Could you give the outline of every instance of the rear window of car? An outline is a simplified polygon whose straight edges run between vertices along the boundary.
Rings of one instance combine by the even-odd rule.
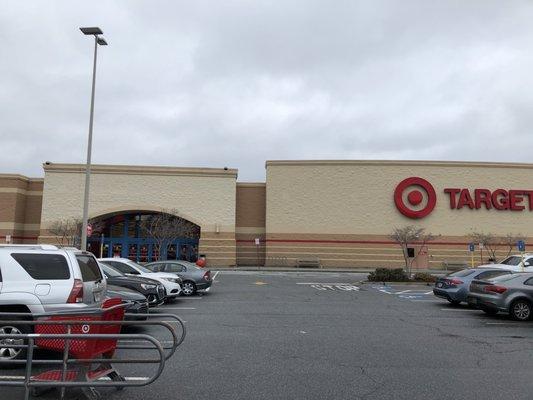
[[[470,275],[474,273],[475,271],[467,269],[463,270],[457,271],[447,275],[449,277],[465,277]]]
[[[70,270],[66,259],[64,256],[57,254],[45,254],[23,253],[12,253],[11,255],[17,262],[33,279],[40,280],[66,280],[70,279]]]
[[[492,270],[490,271],[485,271],[476,276],[475,279],[483,280],[486,279],[493,279],[499,276],[504,275],[508,275],[512,273],[510,271],[500,270]]]
[[[516,279],[520,277],[520,275],[516,274],[510,274],[508,275],[504,275],[496,277],[491,279],[492,282],[506,282],[511,280]]]
[[[102,279],[101,273],[97,263],[95,259],[91,256],[87,255],[75,255],[79,265],[83,281],[85,282],[96,281]]]

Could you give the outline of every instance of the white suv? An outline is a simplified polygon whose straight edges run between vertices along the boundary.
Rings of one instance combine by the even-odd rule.
[[[36,314],[40,313],[100,306],[105,297],[106,283],[97,261],[91,253],[71,248],[61,248],[51,245],[0,245],[0,312],[4,313],[8,312],[29,313]],[[27,325],[6,324],[1,321],[15,318],[0,317],[0,334],[30,333],[32,329]],[[2,344],[13,343],[12,339],[0,340],[0,360],[21,358],[24,352],[20,349],[2,348]]]
[[[482,265],[479,267],[495,268],[499,268],[515,272],[533,272],[533,254],[525,253],[524,255],[518,254],[512,255],[503,260],[499,263]]]

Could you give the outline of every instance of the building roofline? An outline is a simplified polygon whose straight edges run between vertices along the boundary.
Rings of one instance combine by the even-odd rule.
[[[44,178],[37,178],[29,177],[19,174],[0,173],[0,178],[3,179],[14,179],[21,180],[25,182],[44,182]]]
[[[238,174],[238,169],[210,168],[180,167],[158,166],[124,165],[94,164],[91,167],[91,173],[104,174],[118,174],[141,175],[165,175],[190,176],[232,177],[236,179]],[[81,173],[85,172],[86,164],[80,164],[44,163],[43,168],[45,172],[76,173]]]
[[[427,166],[450,167],[463,167],[486,168],[512,168],[533,169],[533,163],[518,163],[496,162],[461,161],[441,161],[419,160],[268,160],[265,164],[265,168],[272,166],[290,166],[345,165],[372,166]]]
[[[266,186],[266,182],[237,182],[237,186],[244,187],[264,187]]]

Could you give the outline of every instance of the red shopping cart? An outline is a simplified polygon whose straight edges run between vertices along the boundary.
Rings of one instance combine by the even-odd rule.
[[[83,338],[63,339],[37,338],[35,344],[40,348],[63,353],[64,361],[69,357],[78,361],[71,365],[64,364],[64,368],[46,371],[31,377],[31,381],[48,382],[68,382],[76,381],[89,382],[97,380],[103,377],[107,377],[114,381],[124,381],[124,379],[111,364],[112,359],[116,349],[118,337],[122,326],[111,322],[116,321],[123,321],[125,311],[121,299],[113,298],[105,301],[101,310],[97,310],[92,314],[81,313],[77,315],[73,314],[65,315],[54,315],[38,321],[40,322],[51,321],[51,324],[36,324],[35,329],[35,334],[44,334],[63,335],[68,334],[81,335],[87,335],[87,339]],[[91,335],[102,335],[100,334],[117,335],[117,338],[91,338]],[[109,324],[100,323],[99,321],[110,322]],[[63,322],[60,324],[53,324],[53,322]]]

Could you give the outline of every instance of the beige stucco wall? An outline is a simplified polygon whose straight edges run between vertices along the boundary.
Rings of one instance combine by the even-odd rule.
[[[533,238],[533,212],[529,211],[527,199],[522,203],[527,207],[524,211],[471,210],[467,208],[456,210],[450,209],[448,196],[443,192],[444,188],[469,188],[472,194],[475,188],[498,189],[533,189],[533,164],[387,161],[267,161],[267,173],[266,228],[267,264],[284,263],[291,265],[298,259],[316,255],[328,266],[386,266],[401,265],[402,259],[396,246],[388,237],[393,228],[413,224],[441,236],[428,248],[428,261],[436,266],[446,261],[461,261],[469,258],[465,243],[469,241],[468,235],[474,231],[490,232],[495,235],[504,235],[508,233],[520,233],[529,238]],[[437,196],[437,203],[433,213],[422,219],[411,219],[401,214],[395,206],[393,194],[396,187],[402,180],[409,177],[420,177],[426,179],[434,186]],[[502,247],[499,255],[507,251]]]
[[[532,232],[533,213],[528,210],[520,212],[490,210],[450,209],[448,196],[443,193],[443,189],[448,187],[473,189],[477,188],[498,189],[533,189],[533,164],[510,164],[370,161],[336,161],[328,162],[312,161],[308,162],[267,162],[267,215],[266,228],[269,233],[285,233],[374,234],[378,235],[389,234],[391,227],[414,223],[412,219],[405,217],[396,209],[393,199],[394,189],[403,179],[414,176],[422,177],[432,183],[437,193],[437,204],[433,212],[425,218],[416,220],[416,224],[426,228],[435,233],[448,236],[467,235],[473,230],[481,230],[504,234],[508,232]]]
[[[149,167],[96,165],[92,167],[89,208],[89,218],[113,212],[136,210],[160,211],[176,209],[178,215],[201,226],[201,235],[199,253],[206,254],[211,265],[235,265],[235,204],[237,171],[232,169]],[[55,220],[72,217],[80,219],[82,214],[85,170],[84,165],[60,164],[44,165],[45,177],[43,205],[41,223],[41,240],[46,240],[46,228]]]

